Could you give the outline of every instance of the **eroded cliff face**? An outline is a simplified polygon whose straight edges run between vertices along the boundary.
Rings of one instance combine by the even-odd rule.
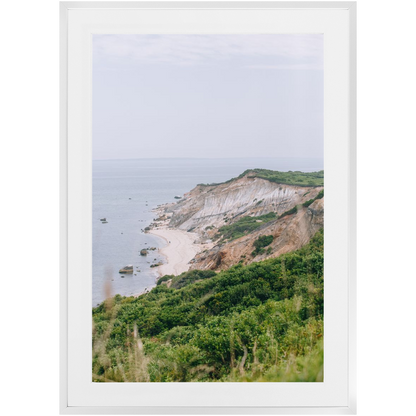
[[[166,212],[171,215],[170,226],[188,231],[196,232],[199,236],[200,242],[212,240],[215,244],[213,248],[198,254],[192,262],[191,269],[205,269],[220,270],[225,269],[240,262],[246,264],[272,257],[276,257],[282,254],[299,248],[308,243],[310,239],[323,225],[324,199],[317,199],[307,207],[302,204],[316,197],[324,187],[307,187],[287,185],[275,183],[250,175],[246,175],[241,178],[217,185],[199,185],[187,194],[177,203],[166,208]],[[234,223],[243,217],[250,216],[255,217],[270,213],[274,212],[277,218],[261,225],[254,231],[237,239],[225,242],[218,238],[218,231],[220,227]],[[273,235],[273,241],[267,248],[267,252],[254,256],[252,255],[254,241],[263,235]],[[296,206],[298,210],[293,214],[286,215],[281,218],[278,217]]]
[[[299,208],[297,213],[278,219],[269,222],[247,235],[232,241],[216,245],[210,250],[198,254],[191,265],[191,269],[204,269],[221,270],[226,269],[240,262],[244,264],[249,264],[253,262],[280,256],[280,255],[297,249],[308,243],[311,238],[323,225],[323,198],[316,201],[307,208]],[[270,251],[254,256],[252,255],[254,248],[253,244],[259,237],[264,235],[272,235],[274,239],[272,243],[266,248]]]

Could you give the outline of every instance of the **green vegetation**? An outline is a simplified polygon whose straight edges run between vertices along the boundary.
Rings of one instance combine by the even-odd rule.
[[[183,287],[191,283],[215,276],[217,272],[210,270],[192,270],[188,272],[185,272],[178,276],[172,275],[166,275],[158,279],[157,286],[158,286],[164,282],[167,282],[168,280],[172,280],[170,287],[178,289]]]
[[[171,279],[175,277],[174,275],[165,275],[161,277],[157,280],[157,285],[159,285],[163,283],[164,282],[166,282]]]
[[[306,246],[294,252],[246,266],[239,264],[217,274],[192,270],[177,277],[177,289],[162,284],[154,288],[147,294],[137,298],[116,296],[93,309],[93,381],[150,381],[157,382],[180,381],[280,381],[312,382],[323,380],[323,233],[321,229]]]
[[[321,190],[315,198],[309,200],[304,203],[303,204],[304,207],[309,207],[312,203],[318,199],[322,199],[324,195],[324,190]]]
[[[179,289],[192,283],[205,279],[210,278],[216,275],[216,272],[212,270],[190,270],[192,271],[185,272],[178,276],[173,277],[171,287],[177,289]]]
[[[252,253],[253,258],[254,257],[258,255],[265,253],[265,251],[264,247],[266,247],[270,245],[273,241],[274,237],[271,235],[263,235],[254,241],[253,245],[255,249]]]
[[[219,228],[218,233],[216,237],[219,238],[222,236],[222,239],[231,241],[241,237],[253,231],[261,226],[265,223],[269,222],[277,218],[276,214],[273,212],[260,216],[254,217],[250,216],[246,216],[241,218],[234,223]]]
[[[290,185],[305,186],[323,186],[324,176],[324,171],[312,172],[290,171],[286,172],[282,172],[263,169],[254,169],[245,171],[240,177],[248,174],[254,177],[258,177],[272,182]]]
[[[324,186],[324,171],[310,172],[293,171],[283,172],[264,169],[250,169],[245,171],[237,177],[221,183],[203,184],[197,184],[200,186],[213,186],[228,183],[236,179],[239,179],[247,175],[252,178],[257,177],[276,183],[299,186],[309,187]]]
[[[296,214],[298,211],[298,210],[297,206],[294,206],[294,207],[287,211],[286,211],[279,216],[279,219],[284,217],[288,215]]]

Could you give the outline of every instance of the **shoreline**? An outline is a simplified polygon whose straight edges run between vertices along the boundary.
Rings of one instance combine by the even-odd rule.
[[[157,286],[157,282],[163,275],[172,275],[177,276],[190,269],[190,261],[199,253],[214,246],[213,242],[205,243],[197,243],[200,237],[197,233],[193,233],[175,228],[169,228],[170,217],[166,215],[166,209],[172,204],[164,204],[152,209],[160,217],[153,221],[145,232],[156,236],[164,240],[165,246],[157,249],[158,251],[165,259],[164,263],[154,268],[158,275],[154,285],[147,288],[141,292],[133,295],[134,297],[138,297],[149,292],[152,288]]]
[[[159,251],[166,259],[166,263],[156,267],[160,277],[167,275],[178,275],[189,270],[190,266],[189,262],[200,252],[208,248],[209,244],[198,244],[194,241],[200,237],[195,233],[191,233],[177,229],[170,229],[165,226],[161,226],[150,230],[149,233],[160,237],[165,240],[166,244],[163,248],[159,249]]]

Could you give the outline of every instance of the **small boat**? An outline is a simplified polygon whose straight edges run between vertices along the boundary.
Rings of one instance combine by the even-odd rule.
[[[103,224],[109,223],[106,221],[102,221],[102,225]]]
[[[101,218],[100,221],[106,221],[106,218]]]
[[[182,197],[177,195],[173,197],[176,199],[182,199]]]

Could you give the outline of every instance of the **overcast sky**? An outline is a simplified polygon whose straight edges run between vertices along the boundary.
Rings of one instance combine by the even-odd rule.
[[[151,158],[157,157],[323,157],[323,35],[93,35],[93,159]]]

